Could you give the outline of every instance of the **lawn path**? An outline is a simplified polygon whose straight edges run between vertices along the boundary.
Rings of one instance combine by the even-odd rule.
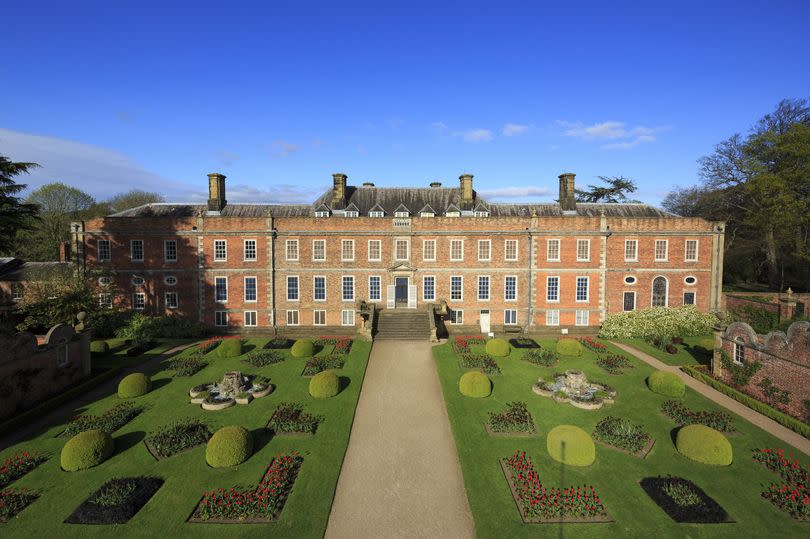
[[[469,507],[455,445],[429,342],[377,341],[373,346],[330,516],[325,536],[329,538],[382,537],[435,537],[450,538],[475,536],[474,522]]]
[[[810,440],[767,417],[688,375],[675,366],[669,366],[650,355],[632,346],[617,342],[611,341],[614,345],[635,356],[657,369],[674,373],[684,380],[687,386],[759,427],[769,433],[803,452],[806,455],[810,455]]]
[[[0,436],[0,451],[22,441],[36,437],[44,429],[49,428],[58,423],[63,423],[74,414],[74,410],[92,403],[112,393],[116,393],[118,384],[123,377],[134,372],[143,372],[151,375],[162,368],[161,362],[196,343],[186,343],[172,348],[141,363],[125,368],[113,378],[65,403],[53,410],[10,433]]]

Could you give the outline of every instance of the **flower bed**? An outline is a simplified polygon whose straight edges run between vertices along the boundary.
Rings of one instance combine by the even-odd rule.
[[[456,353],[459,354],[470,352],[470,346],[474,344],[485,345],[485,338],[478,336],[456,336],[453,342],[453,348]]]
[[[544,486],[530,458],[522,451],[516,451],[510,458],[500,460],[502,468],[524,523],[596,522],[610,522],[611,520],[593,486],[588,485],[560,488]]]
[[[616,375],[624,374],[622,369],[627,368],[633,368],[633,367],[630,361],[626,356],[620,354],[606,353],[605,354],[601,354],[596,357],[596,364],[609,374]]]
[[[149,500],[161,487],[164,481],[155,477],[131,477],[113,479],[105,483],[85,500],[64,522],[71,524],[122,524],[128,522]]]
[[[312,376],[325,370],[340,369],[345,365],[345,357],[342,355],[330,355],[326,356],[316,356],[309,359],[306,363],[301,376]]]
[[[593,435],[595,440],[609,446],[634,455],[643,458],[650,452],[655,441],[648,434],[641,425],[632,423],[628,420],[611,416],[607,416],[596,425]]]
[[[585,337],[576,338],[583,346],[589,350],[598,354],[605,353],[607,352],[607,346],[601,343],[596,341],[590,337],[585,336]]]
[[[485,424],[489,434],[536,434],[536,428],[534,424],[533,419],[524,402],[511,402],[506,405],[506,410],[502,412],[489,412],[489,421]]]
[[[37,499],[38,495],[26,489],[9,489],[0,491],[0,523],[4,523],[13,518],[35,500]]]
[[[189,449],[206,443],[212,434],[208,426],[195,418],[186,421],[165,426],[151,433],[145,438],[144,442],[151,455],[158,460],[164,459]]]
[[[810,466],[804,466],[790,454],[786,457],[783,449],[764,448],[755,451],[753,458],[781,477],[782,482],[772,483],[761,495],[777,507],[791,515],[794,519],[805,520],[810,520],[810,470]]]
[[[0,465],[0,489],[4,488],[32,470],[48,458],[40,453],[32,453],[25,451],[18,451],[18,452],[4,459]]]
[[[528,338],[514,338],[509,340],[510,345],[514,348],[519,349],[536,349],[540,348],[540,345],[532,339]]]
[[[279,516],[292,489],[303,461],[302,456],[292,453],[290,454],[278,454],[271,463],[257,486],[244,489],[233,487],[226,489],[222,488],[204,493],[200,501],[189,519],[189,522],[232,523],[261,523],[273,521]]]
[[[315,340],[314,344],[319,346],[332,345],[334,346],[333,354],[337,354],[344,355],[349,353],[353,341],[350,337],[344,336],[322,336]]]
[[[676,477],[649,477],[641,480],[640,485],[650,498],[675,521],[681,523],[713,523],[732,522],[724,509],[701,489],[689,480]]]
[[[280,402],[268,422],[266,428],[276,434],[297,434],[314,435],[322,417],[309,414],[303,411],[303,406],[299,403]]]
[[[223,340],[230,339],[241,339],[241,337],[237,335],[228,335],[224,336],[213,336],[208,339],[197,345],[198,350],[203,354],[206,354],[212,351],[220,345]]]
[[[501,374],[500,368],[495,360],[486,354],[475,354],[471,352],[467,352],[460,354],[459,364],[461,368],[468,369],[478,369],[489,375],[496,375]]]
[[[701,424],[722,432],[731,432],[735,431],[732,416],[726,412],[718,411],[695,411],[691,410],[682,403],[675,400],[668,400],[663,403],[660,411],[680,425]]]
[[[522,359],[534,364],[546,367],[550,367],[556,364],[559,360],[559,356],[556,351],[544,349],[536,349],[532,350],[529,350],[523,354]]]
[[[193,354],[192,355],[182,356],[171,359],[168,363],[168,369],[175,371],[173,377],[188,377],[195,374],[207,366],[208,363],[202,359],[201,355]]]
[[[281,354],[271,349],[260,349],[249,352],[243,361],[247,364],[257,368],[278,363],[284,361],[284,356]]]
[[[123,402],[106,411],[102,416],[84,415],[78,416],[71,421],[59,436],[69,438],[81,432],[93,429],[99,429],[107,432],[111,434],[130,421],[143,411],[143,407],[127,402]]]

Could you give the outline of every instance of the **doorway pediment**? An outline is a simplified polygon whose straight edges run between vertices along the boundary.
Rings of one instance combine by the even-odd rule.
[[[400,274],[412,274],[418,270],[407,262],[403,262],[394,265],[387,270],[391,273]]]

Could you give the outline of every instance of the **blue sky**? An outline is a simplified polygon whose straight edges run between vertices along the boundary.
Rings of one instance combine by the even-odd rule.
[[[576,172],[579,187],[595,181],[597,175],[623,175],[638,181],[640,199],[657,204],[672,186],[696,183],[696,160],[729,135],[743,131],[785,97],[809,96],[810,8],[809,2],[534,2],[469,2],[263,3],[228,2],[6,2],[0,61],[7,68],[0,94],[0,154],[44,165],[26,180],[32,187],[55,179],[77,185],[100,198],[135,187],[163,192],[169,200],[205,199],[206,172],[226,173],[230,201],[308,201],[331,183],[331,172],[347,172],[351,184],[420,185],[436,180],[455,185],[460,172],[474,173],[476,189],[498,200],[553,199],[559,172]]]

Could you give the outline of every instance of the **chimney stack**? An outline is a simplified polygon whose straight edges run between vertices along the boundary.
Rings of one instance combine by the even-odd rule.
[[[226,176],[219,173],[208,173],[209,183],[209,189],[208,210],[218,212],[222,210],[227,203],[225,196],[225,182]]]
[[[559,176],[559,204],[563,212],[564,211],[576,211],[575,190],[575,173],[564,173]]]
[[[461,196],[461,203],[473,203],[473,174],[462,174],[459,178],[460,182]]]
[[[346,204],[346,193],[347,175],[342,173],[333,173],[333,191],[331,204],[332,208],[343,208]]]
[[[429,184],[431,188],[440,188],[442,184],[438,181],[434,181]]]

